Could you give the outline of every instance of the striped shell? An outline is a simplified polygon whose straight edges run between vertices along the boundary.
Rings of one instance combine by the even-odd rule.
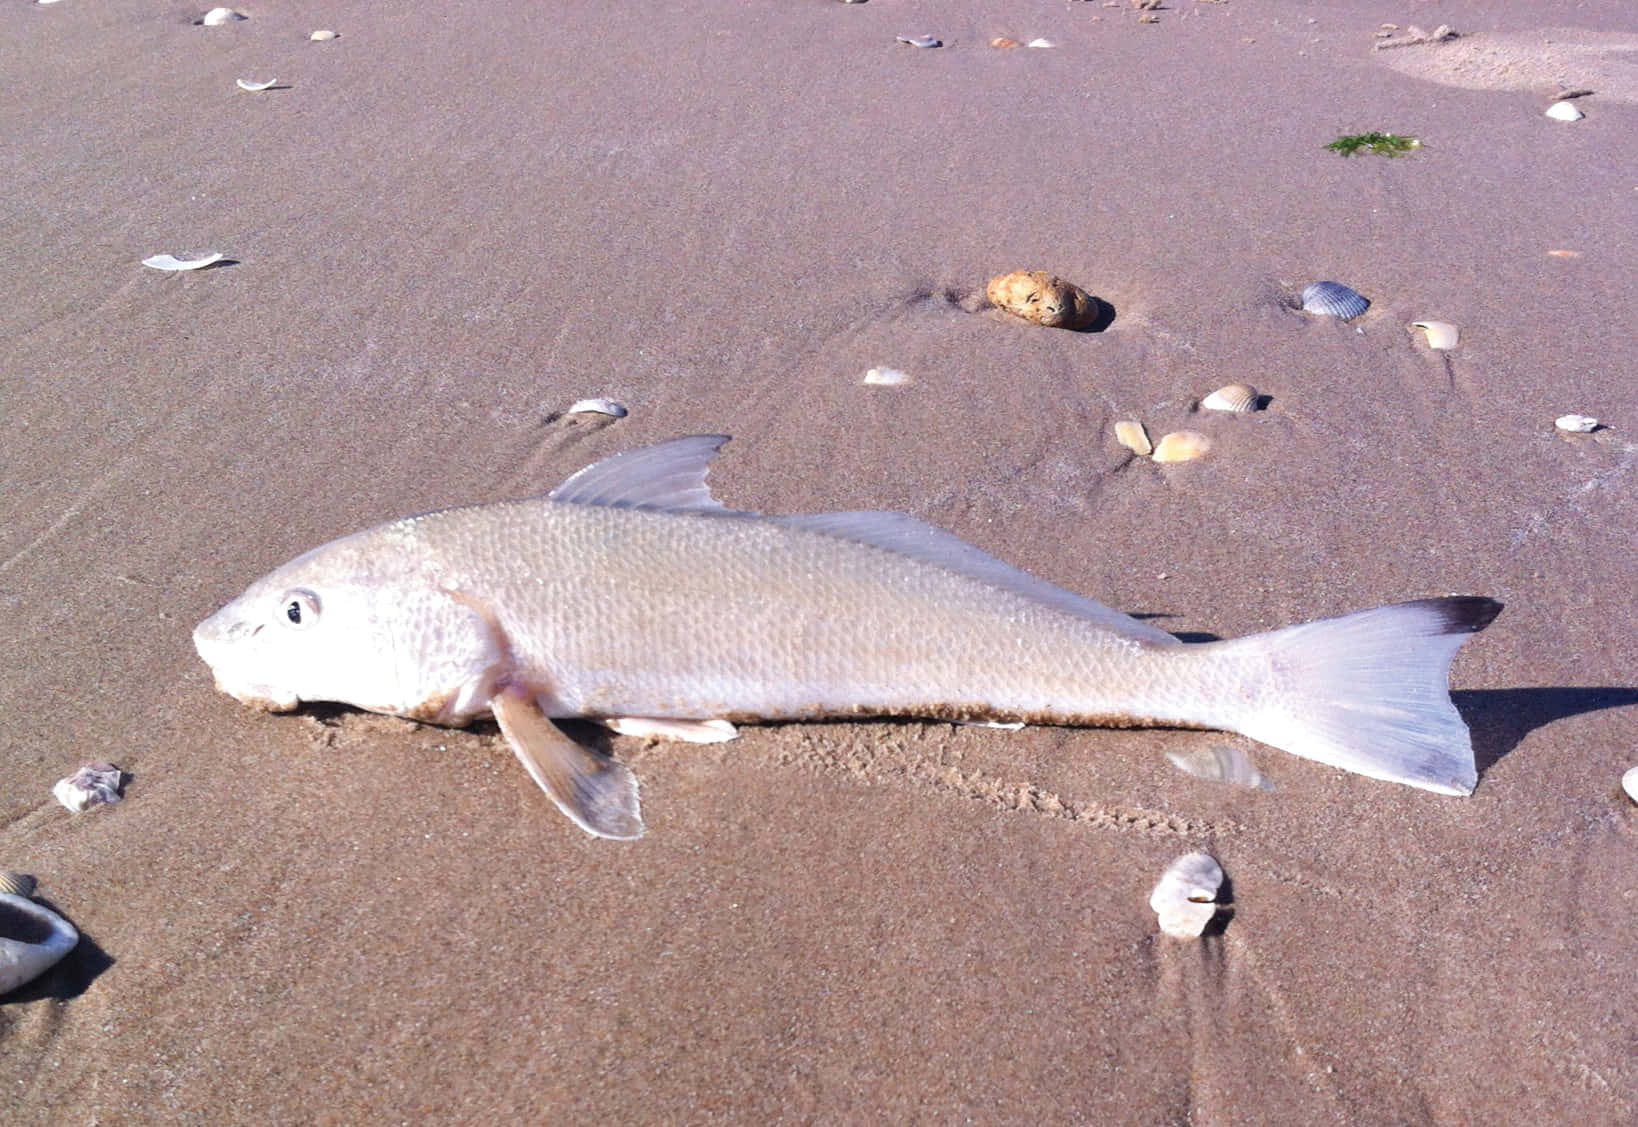
[[[1301,293],[1301,306],[1303,310],[1312,314],[1333,316],[1343,320],[1349,320],[1362,314],[1371,302],[1350,288],[1334,281],[1318,281],[1307,286]]]
[[[0,876],[0,894],[10,894],[28,897],[32,895],[37,883],[34,877],[27,874],[15,872],[2,872]]]
[[[1255,412],[1260,409],[1261,397],[1255,388],[1246,384],[1231,384],[1216,390],[1202,399],[1200,405],[1201,409],[1239,413]]]

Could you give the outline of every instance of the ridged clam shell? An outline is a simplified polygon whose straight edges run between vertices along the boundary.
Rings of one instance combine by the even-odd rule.
[[[1200,405],[1202,409],[1240,413],[1256,412],[1260,407],[1261,398],[1255,387],[1245,384],[1231,384],[1218,389],[1202,399]]]
[[[1304,288],[1301,295],[1302,310],[1313,314],[1333,316],[1343,320],[1348,320],[1361,314],[1368,308],[1370,301],[1350,288],[1334,281],[1317,281]]]
[[[59,915],[21,893],[0,891],[0,996],[38,977],[68,954],[79,941],[78,931]]]
[[[1223,871],[1214,858],[1202,851],[1180,857],[1168,867],[1151,893],[1150,906],[1156,913],[1161,930],[1169,935],[1180,938],[1195,938],[1201,935],[1218,910],[1216,898],[1223,880]]]
[[[1167,759],[1179,769],[1193,776],[1210,781],[1228,783],[1268,791],[1274,789],[1274,784],[1259,772],[1244,751],[1230,745],[1216,744],[1209,747],[1185,751],[1175,750],[1166,752]]]
[[[1122,446],[1141,456],[1149,456],[1153,451],[1153,447],[1142,424],[1135,421],[1119,421],[1114,424],[1115,437]]]
[[[1590,433],[1598,429],[1601,424],[1598,419],[1588,416],[1577,414],[1567,414],[1556,418],[1555,427],[1560,430],[1571,433]]]
[[[28,897],[32,895],[37,883],[34,877],[27,874],[15,872],[2,872],[0,876],[0,894],[13,894]]]
[[[218,26],[249,18],[229,7],[216,7],[206,12],[200,21],[203,26]]]
[[[576,401],[568,409],[567,414],[592,413],[618,418],[626,417],[629,412],[625,406],[613,400],[604,398],[587,398]]]
[[[1171,433],[1164,436],[1155,444],[1152,456],[1156,463],[1180,463],[1195,460],[1202,457],[1210,451],[1212,444],[1209,437],[1198,432],[1185,430]]]
[[[1455,348],[1459,340],[1459,331],[1457,326],[1448,322],[1426,320],[1412,323],[1413,327],[1424,329],[1428,347],[1437,350],[1450,350]]]
[[[1574,122],[1582,119],[1586,116],[1575,104],[1569,101],[1561,100],[1553,103],[1545,110],[1545,115],[1552,119],[1563,122]]]

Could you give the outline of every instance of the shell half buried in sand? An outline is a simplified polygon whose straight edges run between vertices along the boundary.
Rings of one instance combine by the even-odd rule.
[[[1238,748],[1224,744],[1215,744],[1210,747],[1185,751],[1173,750],[1166,752],[1166,757],[1174,766],[1188,774],[1209,781],[1226,783],[1266,791],[1275,790],[1274,784],[1258,771],[1247,754]]]
[[[1583,119],[1585,115],[1574,103],[1566,100],[1560,100],[1551,104],[1545,112],[1545,116],[1561,122],[1575,122]]]
[[[1212,443],[1209,437],[1199,432],[1184,430],[1170,433],[1164,436],[1155,444],[1152,456],[1155,462],[1166,464],[1189,462],[1205,456],[1211,449]]]
[[[1008,313],[1039,325],[1079,330],[1094,326],[1099,316],[1099,301],[1077,285],[1044,271],[1023,271],[1019,270],[996,276],[987,283],[985,294],[990,303]]]
[[[23,874],[7,873],[0,876],[0,996],[38,977],[62,959],[78,944],[78,931],[58,914],[31,899],[34,881]]]
[[[196,270],[209,266],[224,259],[225,255],[218,252],[204,255],[188,255],[176,256],[169,254],[158,254],[142,260],[142,265],[158,270],[172,272]]]
[[[615,418],[622,418],[628,415],[628,408],[616,401],[605,398],[586,398],[574,402],[568,409],[566,414],[597,414]]]
[[[220,26],[249,18],[229,7],[216,7],[206,12],[199,21],[202,26]]]
[[[1161,930],[1168,935],[1180,938],[1198,938],[1218,912],[1216,899],[1224,877],[1221,867],[1208,853],[1197,852],[1180,857],[1168,867],[1151,893],[1150,906],[1156,913]]]
[[[1428,348],[1436,350],[1453,350],[1459,341],[1459,331],[1457,326],[1448,322],[1424,320],[1411,323],[1413,328],[1419,328],[1424,331]]]
[[[1202,409],[1235,413],[1248,413],[1258,411],[1261,405],[1261,397],[1257,390],[1249,384],[1229,384],[1205,396],[1199,404]]]
[[[1123,420],[1114,423],[1114,430],[1117,441],[1125,448],[1140,456],[1149,456],[1153,451],[1153,447],[1141,422]]]
[[[1363,313],[1369,307],[1370,301],[1346,285],[1332,281],[1317,281],[1304,288],[1301,295],[1301,309],[1312,314],[1333,316],[1343,320],[1349,320]]]
[[[1577,414],[1567,414],[1559,417],[1555,420],[1555,427],[1562,432],[1581,434],[1591,433],[1599,429],[1601,425],[1600,421],[1594,417]]]
[[[236,85],[239,89],[250,92],[261,92],[272,88],[277,82],[276,78],[263,81],[246,80],[241,78],[236,80]]]

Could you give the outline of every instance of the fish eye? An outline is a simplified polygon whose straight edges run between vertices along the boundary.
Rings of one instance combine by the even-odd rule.
[[[298,629],[310,626],[317,622],[320,614],[320,603],[318,597],[314,592],[304,589],[292,589],[281,596],[278,614],[279,619],[287,626]]]

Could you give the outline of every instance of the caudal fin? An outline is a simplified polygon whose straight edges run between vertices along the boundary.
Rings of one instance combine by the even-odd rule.
[[[1454,655],[1469,636],[1487,626],[1500,612],[1503,604],[1485,597],[1457,596],[1396,604],[1222,643],[1226,656],[1245,657],[1255,648],[1273,667],[1266,691],[1252,691],[1248,709],[1232,726],[1243,734],[1291,753],[1374,778],[1403,783],[1444,794],[1468,795],[1478,782],[1469,730],[1451,702],[1447,677]]]

